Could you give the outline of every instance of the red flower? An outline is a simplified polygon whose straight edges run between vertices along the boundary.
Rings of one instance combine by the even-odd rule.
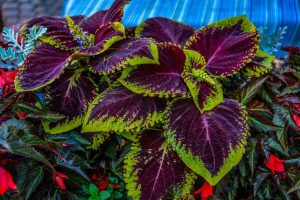
[[[19,119],[25,119],[27,115],[27,113],[25,112],[16,112],[17,115]]]
[[[105,179],[104,177],[104,179],[99,181],[98,183],[97,181],[97,186],[99,191],[102,191],[106,189],[110,181],[109,180],[107,176]]]
[[[300,103],[294,103],[293,106],[297,111],[300,111]]]
[[[296,125],[300,127],[300,115],[294,114],[293,113],[292,117]]]
[[[265,158],[264,162],[265,166],[271,170],[272,174],[274,174],[274,172],[284,172],[285,169],[283,164],[284,160],[279,159],[279,158],[272,154],[271,154],[269,158],[269,160],[266,160]]]
[[[4,195],[7,191],[9,189],[13,190],[17,189],[17,187],[12,178],[12,176],[9,171],[8,171],[2,167],[0,167],[0,196]]]
[[[0,89],[1,89],[5,86],[3,85],[10,84],[14,83],[15,76],[17,75],[17,71],[9,72],[4,71],[6,70],[0,69],[1,74],[0,77]]]
[[[66,181],[69,177],[66,175],[58,172],[54,172],[52,176],[53,181],[54,181],[61,190],[65,190],[66,188],[64,181],[66,178]]]
[[[212,186],[207,182],[205,182],[199,189],[194,192],[194,195],[198,195],[201,196],[201,199],[204,200],[208,199],[209,197],[213,196],[213,186]]]

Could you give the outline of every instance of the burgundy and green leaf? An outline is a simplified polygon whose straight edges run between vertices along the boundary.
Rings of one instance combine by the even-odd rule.
[[[151,127],[162,120],[165,108],[166,102],[164,99],[147,97],[134,93],[122,86],[117,86],[99,95],[90,105],[85,120],[84,120],[82,132],[100,132],[98,131],[107,132],[114,131],[120,133],[125,132],[129,132],[138,131],[142,129]]]
[[[154,17],[156,18],[151,18],[140,24],[136,29],[136,37],[146,37],[155,39],[158,42],[169,42],[177,44],[181,46],[184,46],[185,44],[194,33],[195,29],[192,27],[176,21],[167,18],[159,17]]]
[[[185,56],[184,52],[179,45],[168,43],[160,43],[158,46],[158,57],[159,64],[153,64],[139,65],[131,67],[125,69],[119,81],[125,86],[134,92],[140,94],[151,96],[168,97],[173,96],[187,96],[188,89],[181,75],[183,73],[185,60]]]
[[[62,121],[48,123],[48,122],[43,123],[46,132],[54,134],[66,132],[75,128],[79,127],[82,123],[87,107],[88,103],[91,102],[96,95],[97,90],[95,84],[88,78],[80,74],[82,70],[77,70],[79,71],[71,72],[67,71],[57,80],[48,88],[47,95],[47,104],[52,111],[56,112],[65,116],[65,117]]]
[[[122,22],[123,15],[125,6],[131,1],[129,0],[115,0],[111,7],[109,9],[105,10],[99,11],[95,13],[89,17],[81,24],[81,28],[86,31],[92,34],[95,34],[97,29],[102,25],[113,22]]]
[[[258,50],[255,57],[253,58],[251,62],[246,65],[243,69],[243,73],[248,76],[255,77],[257,78],[266,74],[272,70],[273,69],[272,64],[273,59],[274,61],[275,56],[268,54],[260,50]]]
[[[131,39],[126,39],[116,43],[111,46],[109,50],[97,56],[91,57],[89,62],[91,66],[93,71],[100,74],[105,74],[114,73],[114,72],[125,68],[129,66],[144,64],[158,64],[158,54],[157,47],[151,40],[142,38],[141,39],[135,38],[129,38]]]
[[[111,45],[118,41],[123,40],[125,37],[125,30],[124,26],[121,23],[117,22],[113,22],[115,23],[110,23],[102,25],[98,28],[95,34],[94,41],[94,45],[93,47],[84,49],[79,52],[79,54],[88,55],[97,55],[103,52],[108,49]]]
[[[27,91],[31,91],[39,89],[51,83],[61,75],[68,64],[68,63],[71,58],[72,53],[69,51],[65,51],[57,49],[55,47],[45,44],[43,44],[30,53],[25,60],[23,65],[19,69],[18,75],[15,80],[16,89],[18,92]]]
[[[248,135],[247,116],[246,112],[236,101],[229,99],[225,99],[223,103],[220,104],[210,111],[205,112],[201,114],[192,101],[180,99],[174,102],[170,105],[165,128],[165,132],[166,136],[185,164],[208,181],[212,185],[216,184],[230,171],[232,167],[239,163],[245,150],[246,139]]]
[[[213,75],[222,76],[230,75],[241,69],[253,59],[255,55],[259,45],[259,36],[258,32],[253,24],[244,16],[240,16],[223,20],[216,22],[204,27],[197,31],[195,33],[186,44],[185,48],[199,52],[205,58],[207,71]]]
[[[207,74],[205,70],[205,60],[203,56],[196,52],[191,50],[185,50],[186,57],[185,66],[183,77],[186,84],[190,92],[196,106],[201,113],[212,109],[223,101],[223,93],[221,84],[213,77]]]
[[[51,17],[37,17],[39,18],[35,18],[24,24],[20,30],[21,35],[28,33],[29,28],[35,25],[36,26],[42,26],[46,28],[47,28],[47,31],[42,37],[38,38],[44,42],[44,43],[49,44],[58,48],[66,50],[78,50],[80,46],[80,45],[73,35],[69,28],[67,20],[65,18]],[[83,20],[84,16],[76,16],[74,17],[69,17],[75,22],[73,23],[78,24]]]
[[[163,131],[157,130],[146,130],[140,137],[136,143],[131,146],[131,150],[127,155],[125,162],[125,183],[126,181],[129,196],[134,200],[157,200],[163,198],[171,187],[176,186],[182,188],[182,196],[183,198],[190,193],[191,188],[196,177],[194,173],[183,163],[176,152],[172,150],[163,135]]]

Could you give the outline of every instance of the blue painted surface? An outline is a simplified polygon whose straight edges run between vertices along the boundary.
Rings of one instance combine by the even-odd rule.
[[[186,23],[198,29],[199,28],[212,22],[222,19],[240,15],[245,15],[258,27],[266,26],[271,30],[276,30],[280,27],[287,26],[287,31],[282,42],[283,46],[294,45],[300,46],[300,0],[132,0],[130,4],[126,8],[123,23],[128,27],[137,25],[148,18],[159,16],[166,17]],[[83,14],[88,16],[99,10],[102,10],[110,7],[114,0],[66,0],[64,8],[63,15],[78,15]]]

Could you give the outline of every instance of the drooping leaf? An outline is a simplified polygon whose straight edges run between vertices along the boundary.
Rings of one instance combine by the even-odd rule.
[[[167,193],[172,186],[179,186],[183,188],[182,197],[188,194],[195,179],[195,176],[187,166],[181,161],[176,152],[174,152],[166,141],[163,135],[163,132],[158,130],[146,130],[140,137],[137,143],[133,144],[129,153],[127,154],[125,162],[125,181],[127,184],[128,193],[131,198],[135,200],[153,200],[162,199]]]
[[[113,23],[104,24],[98,28],[95,34],[94,42],[94,46],[90,48],[87,48],[82,50],[77,54],[82,55],[97,55],[103,52],[109,48],[112,44],[125,38],[125,29],[124,27],[121,23],[117,22]]]
[[[19,69],[18,75],[15,80],[16,89],[18,92],[25,91],[29,91],[36,90],[45,86],[51,83],[56,79],[60,77],[67,65],[69,60],[72,53],[68,51],[64,51],[56,49],[56,48],[49,45],[42,45],[33,51],[32,51],[25,60],[23,65]]]
[[[82,132],[96,132],[100,131],[107,132],[114,131],[119,133],[124,132],[132,131],[136,131],[153,126],[156,123],[162,120],[164,110],[166,101],[164,99],[145,97],[141,95],[132,92],[126,88],[118,86],[107,91],[97,97],[90,105],[85,120],[84,120]]]
[[[247,76],[256,77],[258,78],[259,77],[269,72],[273,69],[272,64],[272,62],[275,57],[260,50],[258,50],[255,56],[250,63],[247,64],[243,69],[243,73],[247,75]]]
[[[67,117],[57,122],[44,122],[43,124],[46,132],[49,132],[53,134],[59,133],[66,132],[75,128],[81,125],[88,104],[96,95],[96,87],[94,83],[88,78],[80,74],[80,72],[76,71],[73,73],[67,70],[61,77],[50,86],[48,90],[47,103],[51,110]]]
[[[109,50],[97,56],[90,58],[90,63],[92,70],[98,73],[103,74],[107,74],[115,72],[115,71],[123,69],[129,66],[137,65],[142,64],[157,64],[158,56],[157,48],[155,44],[148,39],[140,39],[133,38],[124,40],[118,42],[111,46]]]
[[[28,184],[26,187],[26,193],[25,200],[31,199],[30,198],[32,194],[41,183],[44,177],[44,172],[43,168],[40,167],[38,170],[34,170],[30,175],[34,177],[33,178]]]
[[[207,69],[209,73],[219,76],[224,76],[232,74],[243,67],[253,59],[255,55],[258,48],[259,40],[259,36],[257,31],[254,25],[244,16],[238,16],[216,22],[204,27],[197,31],[195,33],[186,44],[185,48],[197,51],[198,52],[205,57]]]
[[[177,44],[181,46],[184,46],[185,44],[194,33],[195,29],[192,27],[176,21],[167,18],[159,17],[154,17],[156,18],[152,18],[148,19],[142,23],[136,28],[136,32],[135,33],[136,37],[147,37],[155,39],[158,42],[171,42]]]
[[[122,22],[123,15],[125,6],[131,1],[129,0],[115,0],[111,7],[109,9],[105,10],[99,11],[95,13],[89,17],[81,24],[81,28],[86,31],[87,31],[92,34],[95,34],[96,30],[102,25],[112,22]]]
[[[265,76],[267,77],[262,77],[258,79],[254,80],[250,82],[242,88],[235,94],[233,98],[235,99],[242,104],[246,105],[247,104],[251,101],[260,90],[262,86],[267,79],[269,77]]]
[[[161,43],[158,45],[159,59],[158,58],[159,64],[148,64],[135,66],[128,68],[124,70],[120,79],[120,82],[125,86],[134,92],[140,94],[151,96],[167,97],[174,96],[186,96],[188,90],[186,85],[181,75],[183,71],[184,67],[185,59],[185,55],[182,49],[178,45],[167,43]]]
[[[52,170],[54,170],[54,168],[48,160],[42,154],[37,151],[32,147],[30,145],[22,144],[17,141],[12,143],[11,144],[11,148],[14,154],[28,158],[38,161],[49,167]]]
[[[75,39],[70,30],[66,19],[64,18],[54,17],[50,17],[46,16],[48,17],[38,17],[31,20],[24,24],[20,30],[21,35],[25,35],[25,34],[29,33],[29,28],[35,25],[35,26],[39,27],[40,26],[47,28],[47,32],[41,37],[40,38],[44,43],[49,44],[58,48],[66,50],[72,50],[79,49],[79,44],[77,40]],[[78,24],[83,20],[84,16],[73,16],[75,17],[69,17],[75,22],[73,23]]]
[[[246,139],[248,135],[248,128],[246,118],[246,112],[236,101],[229,99],[225,99],[223,103],[208,111],[201,114],[192,101],[185,100],[181,99],[174,102],[169,108],[169,112],[166,121],[165,133],[167,138],[184,162],[188,166],[194,171],[206,179],[210,184],[214,185],[236,165],[240,160],[245,150]]]

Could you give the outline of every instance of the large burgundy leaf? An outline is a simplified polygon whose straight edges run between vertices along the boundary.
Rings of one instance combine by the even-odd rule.
[[[136,36],[139,37],[149,37],[154,39],[159,42],[170,42],[184,46],[185,44],[194,33],[195,29],[192,27],[176,21],[167,18],[159,17],[154,17],[156,18],[152,18],[148,19],[137,27],[136,32]]]
[[[56,112],[65,116],[65,118],[58,122],[44,123],[45,131],[55,134],[69,131],[81,125],[86,112],[87,105],[96,95],[96,86],[88,77],[82,76],[76,71],[73,73],[67,71],[57,80],[48,88],[47,94],[47,104],[51,111]]]
[[[124,70],[121,78],[120,82],[125,86],[136,93],[152,96],[166,97],[173,96],[186,96],[188,90],[181,76],[184,68],[185,59],[185,55],[182,49],[178,45],[169,43],[160,43],[158,46],[159,59],[158,60],[160,64],[152,64],[140,65],[128,68]]]
[[[246,139],[248,134],[248,128],[246,119],[247,115],[243,108],[236,102],[230,99],[225,99],[223,103],[216,106],[213,110],[205,112],[201,114],[194,105],[192,101],[186,100],[179,100],[173,103],[170,107],[169,114],[167,118],[167,124],[165,128],[166,137],[173,147],[177,151],[184,162],[188,166],[194,171],[205,178],[210,184],[214,185],[234,166],[239,162],[245,150]]]
[[[259,40],[259,36],[258,32],[253,24],[244,16],[240,16],[219,21],[220,22],[213,23],[196,31],[194,35],[190,39],[187,43],[185,47],[189,49],[197,51],[205,57],[207,69],[211,74],[220,76],[221,75],[228,75],[232,74],[243,67],[252,60],[255,55],[258,48]]]
[[[109,9],[105,10],[99,11],[92,15],[86,20],[82,23],[81,28],[90,33],[95,34],[96,31],[101,25],[106,24],[110,22],[122,22],[123,15],[125,6],[131,1],[129,0],[115,0],[115,1]]]
[[[28,55],[19,71],[17,76],[15,80],[16,88],[17,91],[30,91],[38,89],[43,87],[49,84],[59,77],[63,72],[65,68],[72,53],[68,51],[64,51],[57,49],[54,47],[49,45],[43,44],[34,50]]]
[[[65,18],[51,17],[38,17],[29,21],[23,25],[20,31],[23,35],[27,33],[28,33],[29,28],[35,25],[36,26],[42,26],[46,28],[47,28],[47,32],[41,37],[40,38],[43,42],[51,45],[61,49],[65,49],[72,50],[79,49],[80,45],[76,39],[75,39],[70,30],[68,24],[67,20]],[[73,16],[75,17],[70,17],[74,22],[75,24],[79,24],[83,19],[84,16]]]
[[[108,49],[112,44],[116,42],[125,38],[125,30],[124,26],[121,23],[117,22],[113,23],[104,24],[98,28],[95,34],[94,42],[94,46],[93,47],[81,50],[79,54],[90,55],[96,55],[101,53]]]
[[[114,44],[109,50],[105,52],[100,55],[90,58],[90,63],[92,70],[98,73],[103,74],[108,74],[127,67],[140,64],[154,64],[158,62],[157,54],[158,54],[156,45],[148,39],[129,38],[129,39],[123,40]]]
[[[117,87],[113,88],[104,93],[99,95],[91,104],[89,107],[87,115],[84,121],[82,132],[96,132],[100,131],[107,132],[114,131],[119,133],[131,131],[136,131],[153,126],[157,122],[161,121],[166,103],[164,99],[145,97],[141,95],[132,92],[126,88],[122,86]]]
[[[147,130],[142,134],[137,143],[133,144],[130,151],[127,156],[125,162],[125,181],[127,184],[128,193],[133,199],[148,200],[156,200],[161,199],[166,195],[168,190],[173,186],[178,186],[182,188],[182,196],[184,199],[189,192],[194,181],[195,176],[187,166],[181,161],[176,152],[171,149],[162,134],[162,131],[156,130]]]
[[[275,57],[275,56],[270,55],[260,50],[258,50],[255,56],[250,63],[247,64],[243,69],[243,73],[247,75],[248,76],[257,77],[257,78],[266,74],[272,70],[273,69],[272,64],[272,62]]]

